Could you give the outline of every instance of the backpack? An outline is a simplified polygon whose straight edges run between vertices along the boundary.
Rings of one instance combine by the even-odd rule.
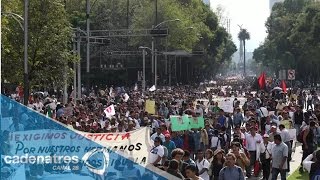
[[[303,130],[298,134],[297,139],[298,142],[303,143],[303,138],[305,130],[306,129]]]
[[[317,166],[314,162],[313,164],[312,162],[309,176],[310,180],[320,180],[320,168],[318,164]]]

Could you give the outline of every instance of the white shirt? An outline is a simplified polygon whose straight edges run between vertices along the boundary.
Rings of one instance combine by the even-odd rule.
[[[220,146],[219,138],[214,136],[211,138],[211,148],[213,148],[217,147],[217,149],[221,149],[221,144]]]
[[[137,119],[133,119],[135,123],[136,127],[135,125],[135,129],[139,129],[140,127],[140,125]]]
[[[159,135],[156,133],[154,133],[151,137],[152,140],[154,141],[156,137],[160,137],[163,143],[164,141],[165,143],[165,137],[162,133]]]
[[[159,124],[157,120],[153,120],[152,123],[152,125],[151,125],[153,129],[159,128]]]
[[[267,147],[264,143],[260,143],[260,152],[263,153],[265,152],[266,154],[266,159],[269,159],[271,157],[272,153],[272,149],[274,145],[274,143],[272,142],[268,142]]]
[[[303,163],[301,164],[303,164],[303,168],[305,169],[310,173],[312,163],[315,163],[311,160],[313,159],[313,154],[310,154],[304,161],[303,159]]]
[[[36,109],[36,111],[40,112],[42,110],[43,106],[44,105],[40,102],[36,103],[33,104]]]
[[[210,165],[210,163],[205,159],[203,159],[200,163],[198,159],[196,162],[196,164],[198,168],[199,173],[203,168],[209,169]],[[203,178],[203,180],[210,180],[210,178],[208,174],[208,171],[205,171],[205,172],[199,175],[199,177]]]
[[[288,130],[287,129],[283,129],[280,133],[281,138],[283,142],[287,142],[291,140],[291,138]]]
[[[256,151],[257,149],[257,143],[258,141],[263,142],[261,135],[256,133],[254,137],[250,134],[252,133],[246,135],[246,146],[248,151]]]
[[[150,150],[149,157],[149,163],[151,164],[155,162],[160,155],[161,159],[164,155],[164,149],[162,145],[158,145],[160,146],[154,147]],[[161,162],[162,161],[159,161],[159,165]]]

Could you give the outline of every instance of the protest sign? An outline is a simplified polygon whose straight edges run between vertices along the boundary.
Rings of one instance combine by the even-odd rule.
[[[111,105],[105,109],[104,112],[106,115],[106,117],[110,117],[114,115],[115,115],[115,110],[114,105]]]
[[[145,107],[146,112],[148,112],[150,114],[156,114],[155,109],[155,101],[151,100],[146,100]]]
[[[230,99],[226,99],[223,101],[221,101],[221,109],[225,110],[223,111],[229,113],[233,113],[234,111],[233,105],[233,101],[230,100]]]
[[[190,124],[189,129],[193,129],[204,128],[204,118],[202,117],[188,117],[189,119]],[[183,117],[185,117],[184,115]]]
[[[189,119],[188,117],[184,118],[183,118],[180,116],[170,116],[171,126],[172,131],[177,131],[188,130],[189,128]]]

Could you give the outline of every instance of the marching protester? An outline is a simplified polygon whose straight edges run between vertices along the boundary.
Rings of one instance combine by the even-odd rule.
[[[320,178],[320,150],[318,150],[313,153],[313,154],[308,155],[303,161],[303,165],[304,169],[306,169],[309,173],[309,179],[311,180],[315,180]]]
[[[240,180],[245,180],[244,174],[243,173],[240,167],[236,166],[235,164],[236,160],[236,156],[234,154],[230,153],[229,152],[226,156],[226,163],[225,161],[226,166],[223,168],[221,170],[219,174],[219,180],[231,180],[235,179]]]
[[[277,179],[279,172],[281,176],[281,180],[286,180],[286,174],[288,167],[287,168],[288,154],[288,147],[282,140],[281,136],[278,134],[277,133],[274,137],[274,141],[275,145],[272,149],[272,180],[277,180]]]
[[[263,176],[263,180],[269,180],[270,173],[270,169],[272,156],[273,142],[270,142],[269,140],[269,136],[268,134],[264,134],[263,137],[263,143],[261,143],[260,150],[260,159],[262,166]]]
[[[212,163],[211,161],[208,173],[210,177],[211,180],[218,180],[219,178],[219,174],[221,170],[224,166],[225,164],[224,151],[220,149],[217,149],[214,153]]]
[[[210,180],[210,178],[208,172],[210,165],[208,161],[204,158],[204,154],[203,150],[198,150],[197,154],[196,165],[198,169],[199,174],[199,178],[200,177],[205,180]]]

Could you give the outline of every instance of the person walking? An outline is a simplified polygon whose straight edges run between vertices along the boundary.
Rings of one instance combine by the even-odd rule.
[[[302,109],[300,105],[297,105],[296,107],[296,111],[294,113],[293,119],[295,130],[296,128],[296,133],[297,137],[300,132],[300,128],[302,125],[303,120],[304,122],[304,118]]]
[[[309,173],[309,179],[312,180],[316,180],[320,178],[320,150],[318,150],[311,154],[303,161],[303,166]]]
[[[211,163],[209,170],[210,179],[213,180],[217,180],[219,179],[219,175],[220,171],[223,167],[225,162],[224,153],[225,152],[221,149],[217,149],[214,153],[213,160]]]
[[[253,166],[257,158],[256,159],[257,149],[257,145],[258,145],[263,141],[261,135],[257,133],[256,134],[257,128],[253,126],[251,127],[250,128],[250,133],[246,135],[246,147],[250,154],[250,164],[251,165],[247,166],[246,171],[247,177],[250,178],[251,176]]]
[[[185,180],[202,180],[204,179],[196,175],[197,173],[197,167],[192,165],[188,165],[185,170],[186,170],[186,176],[189,177]]]
[[[269,136],[268,134],[264,134],[263,137],[263,143],[260,144],[260,159],[262,166],[263,176],[263,180],[268,180],[270,175],[271,158],[272,156],[271,151],[272,153],[273,143],[271,142],[269,142]]]
[[[309,155],[313,153],[316,149],[317,148],[316,129],[316,122],[314,121],[310,121],[309,126],[306,127],[305,130],[302,130],[303,136],[303,141],[302,148],[303,152],[301,164],[302,166],[302,163],[305,158]],[[303,171],[303,167],[301,166],[299,169],[300,173],[304,172]]]
[[[272,180],[277,180],[277,178],[280,172],[281,178],[281,180],[286,180],[287,161],[288,155],[288,146],[284,143],[282,141],[280,134],[276,134],[274,137],[274,141],[275,145],[272,150]]]
[[[280,131],[280,135],[282,139],[282,143],[283,141],[288,147],[288,151],[287,166],[287,172],[290,172],[290,164],[292,151],[292,147],[291,140],[289,132],[282,123],[281,125],[280,123],[279,127]]]
[[[197,168],[198,166],[199,175],[202,179],[207,180],[211,179],[210,178],[208,172],[210,165],[208,161],[204,158],[204,154],[203,150],[198,150],[196,164]]]
[[[243,173],[241,167],[235,165],[236,161],[236,156],[232,153],[228,153],[226,156],[226,163],[225,161],[226,166],[220,170],[219,176],[219,180],[245,180],[244,174]]]

